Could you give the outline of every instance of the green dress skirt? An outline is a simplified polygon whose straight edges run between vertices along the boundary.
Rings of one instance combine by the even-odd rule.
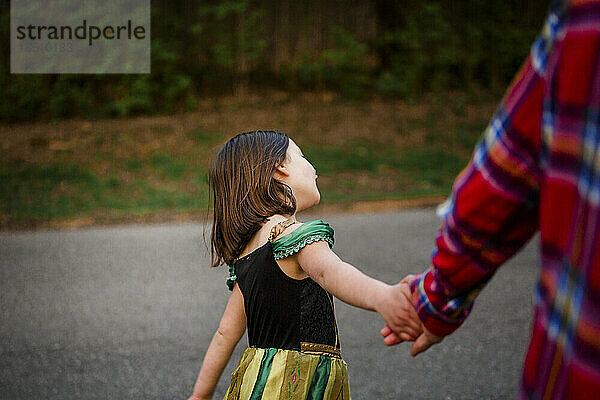
[[[223,400],[271,399],[275,400],[282,399],[290,400],[303,399],[333,399],[346,400],[350,399],[347,365],[343,359],[331,351],[307,350],[300,351],[271,348],[266,349],[250,347],[245,350],[237,367],[232,376],[230,385]]]

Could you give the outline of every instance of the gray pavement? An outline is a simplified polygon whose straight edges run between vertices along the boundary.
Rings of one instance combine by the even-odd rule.
[[[88,228],[79,230],[0,233],[0,304],[3,312],[0,327],[0,399],[186,399],[190,393],[207,347],[229,296],[225,283],[226,268],[209,269],[207,249],[202,238],[210,233],[203,224],[181,224]],[[343,354],[349,366],[351,393],[354,399],[512,399],[516,392],[529,335],[533,288],[537,275],[537,236],[524,250],[501,269],[480,296],[471,316],[461,329],[428,352],[414,359],[408,355],[408,343],[386,349],[378,333],[383,323],[377,314],[352,308],[337,300],[336,309]],[[428,264],[438,223],[433,209],[371,214],[316,216],[329,222],[335,230],[336,243],[334,249],[343,259],[357,266],[369,275],[390,283],[396,282],[409,272],[421,272]],[[228,378],[247,343],[243,337],[219,384],[215,398],[221,398],[228,384]],[[300,220],[314,219],[312,215],[303,215]]]

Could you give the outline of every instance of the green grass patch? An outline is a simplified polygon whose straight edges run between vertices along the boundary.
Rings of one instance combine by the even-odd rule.
[[[115,155],[113,152],[99,151],[95,153],[95,160],[98,161],[102,161],[113,160],[115,159]]]
[[[395,168],[400,172],[406,171],[417,179],[437,179],[438,175],[445,175],[447,170],[450,174],[459,170],[466,162],[465,157],[446,151],[442,146],[436,145],[420,148],[398,151],[394,149],[384,148],[380,145],[363,142],[352,142],[342,147],[326,146],[305,146],[303,151],[308,159],[315,167],[318,173],[327,174],[332,174],[343,171],[359,171],[377,174],[385,167]]]
[[[0,171],[0,179],[3,183],[0,187],[1,210],[11,215],[19,222],[26,218],[39,219],[53,219],[71,216],[79,212],[84,212],[92,207],[102,184],[96,175],[76,164],[46,165],[39,165],[22,163],[1,164]],[[79,197],[71,196],[67,193],[68,189],[76,186],[81,194]]]
[[[421,148],[410,150],[397,154],[392,166],[396,167],[401,174],[409,177],[416,182],[428,181],[434,185],[442,187],[446,182],[448,177],[453,178],[465,165],[467,160],[455,154],[438,147]]]
[[[15,222],[38,220],[53,220],[91,215],[103,208],[138,215],[167,209],[182,211],[206,209],[208,202],[208,188],[206,183],[199,181],[195,184],[196,191],[189,192],[166,187],[156,187],[144,180],[137,180],[131,183],[124,183],[119,177],[112,175],[102,180],[87,167],[73,163],[42,165],[12,162],[0,164],[0,211],[11,216]]]
[[[329,175],[339,171],[360,171],[373,173],[377,173],[380,168],[388,163],[380,158],[381,154],[377,147],[369,143],[359,141],[357,142],[351,142],[343,147],[307,145],[303,146],[303,152],[307,158],[315,167],[318,173]]]
[[[214,154],[216,145],[223,139],[223,134],[197,129],[186,133],[195,143],[179,156],[172,156],[175,149],[165,148],[153,153],[148,157],[134,152],[123,158],[109,148],[93,149],[90,164],[74,163],[70,149],[63,154],[56,151],[53,163],[39,164],[21,161],[0,161],[0,212],[16,224],[91,216],[110,210],[114,215],[140,215],[167,210],[178,211],[190,211],[205,210],[209,204],[207,163]],[[307,158],[315,167],[319,175],[327,178],[319,181],[323,203],[328,203],[389,199],[399,199],[448,194],[456,176],[466,165],[475,145],[488,121],[473,120],[454,123],[448,130],[441,129],[438,123],[441,117],[440,113],[430,112],[421,120],[409,120],[409,130],[417,128],[425,131],[425,142],[414,142],[421,146],[406,149],[363,140],[354,140],[340,146],[324,146],[304,141],[302,148]],[[132,140],[127,133],[113,132],[106,142]],[[108,165],[108,174],[101,176],[93,171],[107,171]],[[97,136],[98,144],[105,142]]]
[[[423,148],[407,151],[398,155],[395,165],[398,171],[397,183],[398,191],[394,196],[398,198],[449,194],[456,175],[467,165],[468,158],[447,151],[438,147],[431,148]]]
[[[151,165],[162,175],[167,178],[173,180],[178,180],[182,178],[187,169],[187,165],[183,162],[174,159],[169,155],[161,152],[153,153],[149,160]]]
[[[460,147],[464,151],[472,152],[478,140],[480,139],[488,125],[488,120],[481,119],[481,120],[465,122],[457,125],[453,137]]]
[[[315,166],[318,174],[332,176],[331,182],[325,190],[321,190],[322,202],[344,202],[362,200],[377,200],[389,198],[410,198],[422,196],[441,195],[449,193],[456,175],[467,165],[468,156],[448,151],[442,145],[436,145],[400,151],[365,142],[352,142],[342,147],[324,146],[319,147],[305,146],[303,151],[310,162]],[[393,189],[378,189],[376,183],[381,179],[393,180]],[[371,176],[366,184],[355,179],[358,174],[366,172]]]
[[[206,131],[202,129],[196,129],[187,133],[188,136],[196,142],[200,144],[213,144],[217,143],[223,139],[224,135],[218,132],[212,132]]]
[[[133,158],[129,158],[131,159],[127,159],[124,163],[125,168],[130,171],[138,171],[142,169],[142,163],[139,159]]]
[[[192,193],[166,188],[156,188],[142,180],[139,180],[129,186],[129,189],[136,194],[131,200],[127,208],[120,208],[125,211],[131,211],[135,214],[142,214],[169,209],[179,211],[205,209],[208,199],[208,187],[204,188],[197,193]]]

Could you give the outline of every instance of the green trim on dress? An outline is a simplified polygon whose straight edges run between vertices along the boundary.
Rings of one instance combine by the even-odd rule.
[[[305,246],[314,242],[325,241],[332,247],[334,243],[334,231],[327,223],[321,220],[314,220],[305,223],[290,233],[272,241],[271,243],[275,260],[286,258],[298,252]],[[226,282],[230,291],[233,290],[237,278],[235,273],[234,262],[229,267],[229,276]]]
[[[234,263],[232,263],[229,267],[229,276],[226,281],[227,286],[231,292],[232,291],[233,291],[237,277],[235,273]]]
[[[275,259],[282,259],[299,252],[302,248],[311,243],[319,241],[326,241],[331,248],[334,243],[334,231],[328,224],[321,220],[314,220],[305,223],[289,234],[282,236],[272,242],[273,254]]]

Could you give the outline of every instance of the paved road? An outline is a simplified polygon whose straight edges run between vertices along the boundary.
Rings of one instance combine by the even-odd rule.
[[[2,310],[0,325],[0,399],[184,399],[189,395],[206,349],[228,298],[225,282],[226,269],[207,269],[208,255],[203,243],[204,225],[191,224],[134,226],[0,234],[0,303]],[[415,359],[409,357],[407,343],[391,349],[382,346],[378,332],[383,324],[377,314],[351,308],[338,301],[336,307],[343,354],[349,366],[353,399],[509,399],[514,397],[529,333],[532,291],[536,277],[537,251],[535,238],[525,250],[500,270],[481,295],[470,318],[460,330],[441,344]],[[344,259],[360,267],[368,274],[392,284],[407,273],[420,271],[428,263],[438,222],[432,209],[411,211],[324,217],[336,230],[336,252]],[[227,379],[247,342],[242,339],[217,389],[219,399],[228,384]]]

